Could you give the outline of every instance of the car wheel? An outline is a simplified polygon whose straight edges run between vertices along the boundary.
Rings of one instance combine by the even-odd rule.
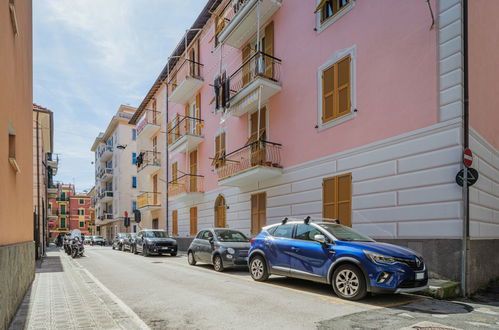
[[[137,248],[135,244],[133,247],[133,252],[134,254],[138,254]]]
[[[177,252],[172,252],[169,254],[173,257],[177,256]]]
[[[118,248],[120,251],[123,251],[123,246],[124,245],[120,244],[119,243]]]
[[[223,272],[224,270],[223,262],[221,256],[217,254],[214,258],[213,260],[214,270],[218,272]]]
[[[250,267],[250,273],[252,278],[256,281],[265,281],[268,279],[269,275],[265,259],[261,256],[258,255],[251,259],[249,269]]]
[[[112,248],[114,251],[115,249],[115,247],[113,243]]]
[[[78,254],[78,251],[75,249],[74,249],[71,254],[72,258],[76,258]]]
[[[148,251],[146,246],[145,245],[142,247],[143,251],[142,249],[142,254],[144,257],[148,257],[149,255]]]
[[[366,283],[364,276],[362,272],[359,268],[355,266],[350,264],[346,264],[339,267],[335,271],[333,275],[332,282],[333,289],[337,296],[343,299],[350,300],[359,300],[365,297],[367,293]]]
[[[189,264],[194,266],[197,263],[195,259],[194,254],[192,251],[189,251],[188,254],[188,262]]]

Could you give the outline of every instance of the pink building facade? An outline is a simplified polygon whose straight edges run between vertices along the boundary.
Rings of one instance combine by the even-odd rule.
[[[302,1],[276,0],[210,1],[182,40],[130,122],[137,123],[154,108],[161,116],[161,131],[169,132],[158,149],[162,152],[161,168],[156,175],[169,185],[163,188],[160,223],[181,240],[193,236],[199,229],[216,226],[238,229],[249,235],[257,234],[262,226],[278,222],[285,217],[319,217],[334,218],[376,239],[407,246],[423,254],[435,275],[459,280],[463,221],[469,218],[470,258],[469,269],[480,268],[480,274],[469,272],[469,286],[474,289],[499,272],[499,263],[487,263],[483,251],[499,247],[499,164],[497,123],[499,119],[491,86],[497,80],[493,63],[496,43],[487,42],[499,28],[491,15],[497,8],[483,9],[473,2],[466,14],[462,0],[446,0],[425,2],[388,0],[381,3],[363,0]],[[463,189],[456,184],[455,177],[461,167],[462,151],[467,142],[476,155],[474,167],[479,171],[480,179],[469,191],[469,204],[464,201]],[[468,14],[468,50],[463,42],[466,26],[462,23]],[[465,91],[469,91],[469,107],[464,102]],[[467,55],[469,79],[464,74]],[[482,0],[490,8],[498,5]],[[470,125],[464,125],[466,112]]]

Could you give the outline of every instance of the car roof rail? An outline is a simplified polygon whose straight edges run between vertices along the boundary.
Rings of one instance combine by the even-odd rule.
[[[282,225],[286,224],[287,220],[288,222],[288,217],[285,217],[282,221]]]

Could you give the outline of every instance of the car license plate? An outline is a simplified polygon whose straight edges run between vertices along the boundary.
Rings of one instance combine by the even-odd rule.
[[[161,248],[161,250],[169,250],[169,248],[168,247],[165,247]]]
[[[424,272],[418,272],[416,273],[415,274],[415,279],[418,280],[423,280],[424,278]]]

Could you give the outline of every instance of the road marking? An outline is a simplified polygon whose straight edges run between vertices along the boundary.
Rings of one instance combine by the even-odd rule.
[[[84,271],[89,278],[98,286],[127,314],[135,321],[137,326],[141,329],[146,330],[150,330],[150,327],[130,308],[119,298],[113,293],[102,283],[85,268],[75,260],[72,260],[77,264],[79,268]]]

